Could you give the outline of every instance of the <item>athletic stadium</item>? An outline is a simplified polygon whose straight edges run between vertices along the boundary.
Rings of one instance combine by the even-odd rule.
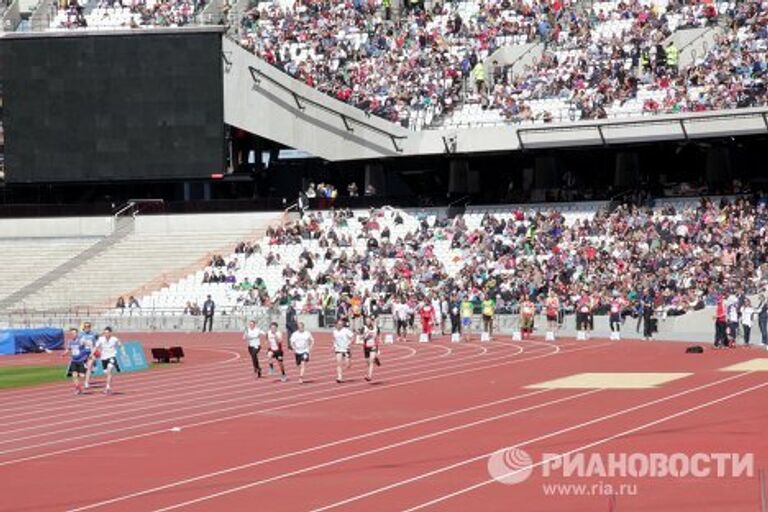
[[[768,512],[766,419],[768,352],[768,0],[0,0],[0,342],[0,512],[107,511],[268,511]]]

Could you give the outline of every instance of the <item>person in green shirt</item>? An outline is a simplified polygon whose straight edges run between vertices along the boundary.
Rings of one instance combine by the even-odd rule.
[[[483,320],[483,327],[484,331],[488,333],[489,336],[492,335],[493,329],[493,322],[495,311],[496,304],[494,299],[486,295],[483,300],[481,304],[481,309]]]
[[[468,298],[470,297],[465,297],[462,301],[460,307],[462,341],[469,341],[470,332],[469,334],[472,321],[472,317],[474,310],[474,306],[473,302]]]

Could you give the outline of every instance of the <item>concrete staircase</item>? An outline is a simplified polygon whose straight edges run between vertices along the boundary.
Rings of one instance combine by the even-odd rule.
[[[544,50],[544,45],[538,42],[504,46],[499,48],[488,57],[484,62],[484,66],[486,70],[486,76],[492,77],[493,61],[498,61],[499,66],[511,66],[513,74],[519,73],[528,66],[535,62],[536,59],[540,57]]]
[[[686,29],[677,30],[667,38],[664,43],[665,48],[670,42],[674,42],[679,51],[679,67],[682,68],[692,65],[696,60],[701,58],[707,54],[707,52],[715,46],[715,40],[718,35],[723,33],[723,29],[719,26],[712,26],[704,28]]]
[[[100,240],[100,237],[71,237],[56,238],[48,237],[24,238],[0,238],[0,251],[3,255],[3,263],[0,269],[0,308],[13,304],[21,297],[20,291],[33,283],[48,279],[52,271],[78,255]]]
[[[0,309],[17,309],[16,306],[24,303],[27,298],[34,295],[51,283],[55,283],[58,277],[73,272],[90,260],[111,247],[133,232],[134,226],[134,218],[129,216],[116,219],[114,229],[111,234],[96,241],[77,253],[65,252],[68,246],[64,246],[62,250],[58,250],[56,245],[48,246],[47,244],[41,247],[39,252],[28,251],[17,263],[23,266],[21,273],[33,272],[41,267],[36,265],[36,257],[49,265],[48,270],[10,294],[0,301]],[[62,255],[70,256],[55,266],[50,266],[50,261],[57,261],[57,257]],[[87,244],[87,239],[80,243]],[[29,258],[34,258],[31,262]]]
[[[35,292],[26,296],[23,302],[23,309],[45,311],[67,311],[78,308],[97,306],[112,307],[119,296],[133,295],[138,296],[149,288],[163,286],[181,270],[205,265],[204,261],[216,252],[228,253],[237,241],[251,238],[252,230],[223,230],[215,232],[147,233],[130,233],[76,266],[61,273],[59,278],[37,287]]]

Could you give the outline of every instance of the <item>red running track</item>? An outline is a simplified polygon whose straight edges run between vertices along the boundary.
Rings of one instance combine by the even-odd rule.
[[[556,343],[499,339],[490,343],[448,343],[387,345],[373,384],[363,381],[362,351],[356,350],[348,382],[336,385],[328,340],[323,338],[313,354],[306,385],[274,378],[254,379],[247,354],[237,335],[136,335],[148,343],[183,343],[190,360],[166,369],[117,377],[117,395],[72,396],[70,386],[52,385],[0,393],[0,479],[4,492],[0,510],[27,511],[72,510],[343,510],[399,511],[403,510],[646,511],[759,511],[758,476],[733,478],[622,478],[542,476],[543,454],[676,453],[754,453],[756,469],[768,465],[768,441],[765,434],[768,385],[762,372],[723,372],[718,369],[744,360],[767,357],[765,352],[737,350],[685,355],[683,344],[563,340]],[[691,375],[650,389],[531,389],[528,385],[583,372],[683,372]],[[517,446],[531,455],[532,476],[518,485],[504,485],[489,477],[488,458],[496,449]],[[572,485],[553,489],[552,484]]]

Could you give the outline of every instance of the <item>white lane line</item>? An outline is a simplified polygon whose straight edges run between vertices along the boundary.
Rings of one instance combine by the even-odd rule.
[[[237,397],[237,391],[252,392],[254,384],[253,371],[225,381],[220,373],[213,379],[200,382],[189,380],[196,385],[187,385],[186,380],[178,382],[172,387],[168,387],[168,393],[158,393],[153,386],[146,386],[146,391],[151,393],[152,398],[141,397],[141,401],[116,403],[100,406],[98,414],[90,415],[89,420],[114,416],[115,411],[124,414],[163,407],[166,412],[170,401],[176,406],[193,404],[198,397],[203,399],[205,403],[209,404],[220,396]],[[48,434],[38,432],[42,421],[48,426],[55,426],[76,423],[77,427],[67,430],[60,430],[58,433],[101,425],[95,423],[83,424],[82,419],[71,417],[72,402],[62,408],[69,412],[61,414],[51,414],[45,408],[41,409],[42,414],[19,421],[0,424],[0,428],[21,424],[26,426],[14,429],[0,431],[0,445],[36,437],[46,437]],[[296,396],[294,392],[284,387],[271,392],[269,397]],[[5,439],[6,434],[28,431],[28,429],[39,433],[32,436]],[[335,360],[320,363],[312,369],[320,368],[329,370],[335,367]],[[137,391],[129,386],[125,388],[121,385],[121,389],[135,397]],[[412,358],[413,354],[394,358],[390,361],[397,362]],[[66,420],[54,422],[48,420],[66,417]],[[221,400],[218,404],[229,402],[232,400]],[[267,376],[263,380],[268,383],[271,377]],[[184,389],[186,392],[179,393],[177,389]],[[261,402],[251,402],[252,406]],[[405,347],[409,349],[415,354],[413,348]]]
[[[120,379],[124,385],[145,385],[151,383],[161,389],[163,388],[162,384],[167,382],[169,388],[175,385],[174,381],[180,378],[192,381],[195,377],[202,378],[208,376],[220,375],[221,370],[219,366],[212,368],[208,365],[201,364],[183,368],[167,368],[132,374],[121,375]],[[4,406],[4,410],[11,414],[6,414],[3,418],[19,417],[25,414],[54,406],[61,405],[61,395],[55,391],[64,385],[68,385],[70,381],[37,386],[27,394],[11,396],[5,393],[0,394],[1,400],[12,399],[16,402],[10,406]],[[236,356],[224,361],[220,361],[211,364],[220,365],[235,365],[240,358],[240,354],[234,351],[223,351],[217,350],[217,352],[225,352]],[[103,380],[103,376],[94,376],[93,381],[97,383]],[[61,369],[63,376],[67,366],[62,364]],[[71,410],[71,406],[66,407]]]
[[[122,417],[100,422],[81,422],[74,427],[57,430],[57,439],[35,444],[28,444],[0,450],[0,456],[30,449],[56,445],[82,439],[97,437],[104,434],[120,432],[137,428],[164,423],[169,420],[166,416],[158,420],[137,424],[136,420],[162,415],[171,415],[176,420],[232,410],[244,407],[253,407],[254,405],[267,404],[325,393],[327,390],[339,388],[337,383],[330,381],[318,386],[313,386],[307,393],[300,393],[292,392],[288,386],[282,386],[282,392],[271,394],[269,398],[261,400],[253,400],[251,394],[245,393],[228,399],[215,401],[209,400],[193,405],[186,405],[151,413],[131,416],[129,426],[108,430],[96,428],[117,424],[126,424],[126,419]],[[395,376],[403,374],[412,374],[409,369],[416,367],[429,370],[441,371],[447,368],[438,362],[431,365],[420,365],[415,361],[407,367],[397,366],[396,371],[389,375]],[[43,432],[38,433],[4,440],[0,441],[0,445],[15,443],[31,439],[44,438],[49,438],[50,434]],[[180,412],[206,408],[204,413],[197,413],[179,416]],[[68,433],[87,430],[88,434],[78,435],[72,435]],[[335,366],[335,361],[320,363],[329,367]],[[222,407],[222,405],[232,403],[241,405]],[[227,396],[233,395],[224,389],[221,391]],[[113,417],[110,413],[102,416]],[[195,394],[205,396],[205,392]]]
[[[312,404],[382,390],[443,378],[454,377],[461,374],[479,371],[485,371],[490,368],[499,367],[553,356],[559,354],[565,355],[586,350],[594,350],[610,347],[611,343],[601,343],[581,347],[561,353],[559,345],[555,351],[522,359],[518,359],[513,356],[501,359],[501,362],[476,368],[470,368],[445,374],[436,375],[389,384],[368,387],[355,391],[340,394],[328,395],[323,397],[291,403],[285,405],[228,415],[179,426],[186,428],[198,427],[266,413],[304,405]],[[17,464],[33,460],[37,460],[57,455],[149,437],[167,433],[165,428],[157,430],[86,444],[82,444],[78,446],[50,451],[0,462],[0,467]],[[433,370],[421,373],[434,373]],[[215,410],[211,413],[220,413]]]
[[[522,447],[543,440],[559,436],[563,434],[589,426],[645,408],[705,389],[743,377],[748,374],[740,374],[698,386],[657,399],[627,408],[555,431],[515,444],[511,447]],[[399,481],[378,488],[313,510],[313,512],[318,512],[332,509],[371,497],[406,485],[424,479],[488,458],[493,452],[477,456]]]
[[[584,445],[553,457],[548,458],[538,462],[507,473],[500,477],[503,478],[534,468],[582,451],[605,444],[618,438],[633,434],[648,428],[712,406],[768,386],[768,382],[765,382],[695,406],[668,415]],[[403,512],[411,512],[424,509],[460,495],[465,494],[488,485],[497,480],[489,479],[437,498],[408,509]]]
[[[409,422],[366,433],[353,436],[304,449],[283,454],[227,468],[154,487],[72,509],[70,512],[78,512],[116,503],[204,480],[259,466],[265,464],[297,456],[303,455],[384,434],[401,430],[474,411],[483,409],[538,395],[553,390],[537,390],[536,392],[522,394],[469,407],[455,410]]]
[[[199,372],[207,369],[212,371],[216,370],[215,366],[231,364],[236,361],[244,358],[240,352],[244,352],[245,349],[238,351],[243,346],[217,346],[216,348],[202,347],[190,347],[184,350],[191,352],[202,351],[229,354],[229,358],[206,363],[196,363],[175,365],[164,368],[162,372],[147,372],[126,374],[125,379],[138,381],[150,378],[154,379],[160,377],[169,377],[185,373]],[[57,383],[32,387],[0,391],[0,398],[4,399],[18,397],[45,397],[50,396],[49,392],[51,387],[55,387]],[[67,359],[63,358],[61,366],[63,372],[66,368]]]
[[[437,437],[517,415],[534,410],[543,408],[597,393],[601,389],[592,389],[561,398],[552,400],[474,421],[470,422],[389,444],[380,447],[359,452],[346,456],[281,474],[207,495],[191,500],[158,509],[155,512],[164,512],[195,504],[263,485],[352,460]]]

